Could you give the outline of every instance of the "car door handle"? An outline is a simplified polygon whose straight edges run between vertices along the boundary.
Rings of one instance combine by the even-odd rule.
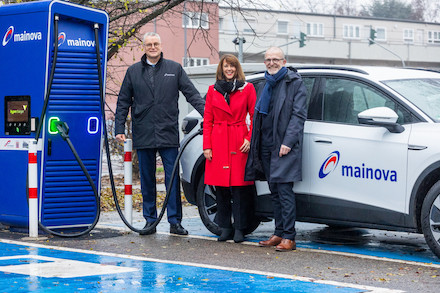
[[[318,143],[331,144],[332,144],[332,141],[330,139],[317,137],[315,139],[314,137],[314,142]]]

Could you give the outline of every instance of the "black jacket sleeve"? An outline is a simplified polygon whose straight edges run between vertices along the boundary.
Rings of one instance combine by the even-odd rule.
[[[188,103],[190,103],[202,116],[203,118],[205,102],[198,91],[188,77],[186,73],[180,65],[179,84],[179,90],[182,92],[186,99]]]
[[[125,124],[129,109],[132,105],[133,101],[133,91],[131,79],[130,74],[130,67],[126,74],[119,93],[118,98],[116,111],[115,118],[115,135],[120,134],[125,134]]]

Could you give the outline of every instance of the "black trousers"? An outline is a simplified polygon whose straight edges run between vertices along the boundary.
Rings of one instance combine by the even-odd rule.
[[[249,222],[254,213],[253,204],[253,186],[242,186],[224,187],[216,186],[217,213],[216,218],[216,222],[220,228],[225,228],[227,229],[232,228],[232,221],[231,217],[233,217],[234,221],[233,225],[235,229],[244,230],[249,226]]]
[[[293,188],[294,183],[292,182],[281,183],[268,181],[270,192],[271,190],[271,198],[273,203],[274,209],[275,230],[274,235],[287,239],[294,240],[296,235],[295,225],[296,217],[296,208],[295,195]],[[270,149],[262,148],[260,153],[263,167],[266,178],[270,178],[270,171],[271,153]]]

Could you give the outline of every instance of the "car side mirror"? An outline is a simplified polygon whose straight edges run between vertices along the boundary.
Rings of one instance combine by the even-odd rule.
[[[375,108],[368,109],[358,114],[358,120],[360,124],[372,125],[377,126],[384,127],[392,133],[401,133],[405,130],[403,126],[397,123],[398,116],[396,112],[391,109],[387,107],[377,107]]]

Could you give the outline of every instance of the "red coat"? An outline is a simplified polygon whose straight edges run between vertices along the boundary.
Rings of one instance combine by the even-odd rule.
[[[237,186],[252,185],[254,181],[244,181],[244,173],[248,153],[243,153],[239,150],[243,143],[244,139],[251,140],[252,126],[256,97],[256,93],[253,84],[249,83],[245,83],[242,87],[230,94],[230,106],[225,100],[224,96],[214,89],[213,85],[209,87],[207,94],[204,114],[203,139],[203,149],[212,149],[212,161],[206,160],[205,173],[205,184],[217,186]],[[250,116],[250,130],[246,123],[246,119],[248,112]]]

